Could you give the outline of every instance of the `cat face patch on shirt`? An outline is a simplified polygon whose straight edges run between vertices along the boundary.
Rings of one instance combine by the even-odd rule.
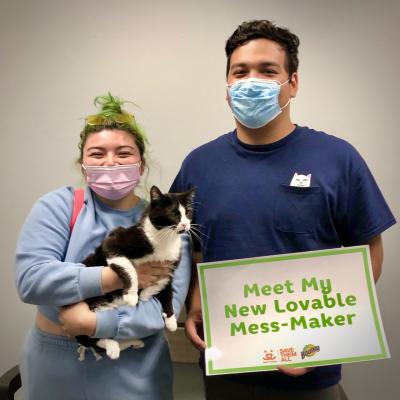
[[[291,181],[290,186],[299,187],[310,187],[311,181],[311,174],[306,175],[298,174],[296,171]]]

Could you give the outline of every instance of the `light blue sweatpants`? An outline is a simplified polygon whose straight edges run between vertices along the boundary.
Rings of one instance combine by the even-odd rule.
[[[31,330],[26,339],[21,352],[20,368],[22,381],[23,400],[168,400],[172,399],[172,367],[168,347],[162,334],[155,335],[145,340],[145,347],[141,349],[129,349],[122,351],[119,360],[111,360],[102,352],[102,359],[97,362],[91,351],[85,350],[85,361],[79,361],[78,344],[74,339],[61,336],[52,335],[44,332],[35,327]]]

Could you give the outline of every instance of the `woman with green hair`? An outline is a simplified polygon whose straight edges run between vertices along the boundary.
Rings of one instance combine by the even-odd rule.
[[[18,240],[16,259],[16,281],[19,294],[23,302],[37,305],[36,325],[27,336],[21,354],[20,367],[24,400],[77,400],[144,399],[165,400],[172,399],[172,365],[166,340],[163,333],[164,322],[160,303],[155,299],[138,303],[135,307],[123,306],[96,312],[91,311],[84,300],[123,288],[123,283],[109,266],[86,267],[80,262],[97,247],[112,229],[118,226],[128,227],[139,221],[147,203],[134,193],[145,167],[146,136],[137,124],[133,115],[122,109],[123,101],[109,94],[95,98],[95,104],[101,107],[99,114],[87,116],[79,145],[81,169],[87,184],[82,202],[73,187],[63,187],[45,195],[37,201],[24,224]],[[100,360],[97,354],[82,350],[74,337],[79,335],[120,340],[136,338],[144,341],[144,348],[123,350],[116,361],[104,356]],[[173,286],[175,315],[179,314],[188,290],[191,264],[189,238],[182,235],[182,257],[174,275]],[[170,272],[169,266],[165,264],[135,266],[138,272],[139,288],[147,287]]]

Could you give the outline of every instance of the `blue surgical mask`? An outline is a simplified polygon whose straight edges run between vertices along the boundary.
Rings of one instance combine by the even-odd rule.
[[[278,81],[253,78],[248,78],[236,82],[228,86],[228,92],[230,99],[230,105],[233,113],[236,119],[245,126],[252,129],[263,127],[279,115],[285,107],[289,104],[290,99],[286,105],[281,108],[278,101],[281,86],[290,81],[288,80],[281,84]]]

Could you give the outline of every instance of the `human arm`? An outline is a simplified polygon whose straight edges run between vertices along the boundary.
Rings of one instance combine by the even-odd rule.
[[[138,277],[138,287],[141,289],[154,285],[158,281],[165,278],[168,278],[173,270],[172,264],[165,262],[146,262],[139,264],[134,264],[135,269]],[[106,267],[102,268],[101,281],[104,294],[110,292],[123,288],[123,283],[117,273],[111,267]]]
[[[96,311],[96,330],[93,336],[97,338],[113,338],[117,340],[123,340],[133,338],[144,338],[163,330],[165,326],[164,320],[162,316],[162,308],[160,303],[157,298],[152,298],[147,301],[140,301],[135,307],[127,306],[123,306],[108,310]],[[175,271],[172,282],[173,294],[173,306],[175,315],[178,316],[182,307],[187,294],[190,279],[191,257],[191,251],[189,237],[186,235],[182,235],[181,256],[180,262]]]
[[[195,347],[200,350],[205,350],[206,346],[203,337],[203,330],[202,313],[200,291],[197,272],[196,268],[196,264],[202,261],[202,257],[201,252],[193,252],[193,263],[191,277],[191,283],[186,304],[188,311],[185,326],[185,331],[186,335]]]
[[[49,193],[38,200],[32,209],[23,226],[17,243],[16,260],[16,282],[18,293],[23,301],[30,304],[63,306],[76,303],[86,298],[103,295],[102,280],[103,266],[87,268],[82,263],[63,262],[69,244],[70,236],[69,222],[71,217],[73,198],[73,189],[65,187]]]
[[[85,335],[90,336],[94,336],[96,331],[97,321],[96,312],[90,310],[89,305],[84,301],[61,308],[59,315],[59,320],[64,331],[71,336]],[[139,288],[147,287],[155,283],[155,280],[166,278],[171,270],[170,264],[164,263],[143,263],[135,267],[138,273]],[[102,271],[102,286],[105,293],[122,288],[122,283],[118,275],[110,267],[104,267]]]
[[[370,251],[371,260],[373,275],[375,283],[377,282],[380,276],[382,271],[383,259],[383,243],[381,235],[378,235],[364,243],[369,245]]]
[[[383,256],[383,246],[382,239],[381,235],[378,235],[373,238],[365,242],[365,244],[368,244],[370,248],[371,261],[374,279],[376,283],[377,279],[378,280],[382,270]],[[306,368],[302,367],[298,368],[294,368],[283,366],[278,367],[279,371],[293,377],[301,376],[307,373],[312,371],[315,367],[310,367]]]

